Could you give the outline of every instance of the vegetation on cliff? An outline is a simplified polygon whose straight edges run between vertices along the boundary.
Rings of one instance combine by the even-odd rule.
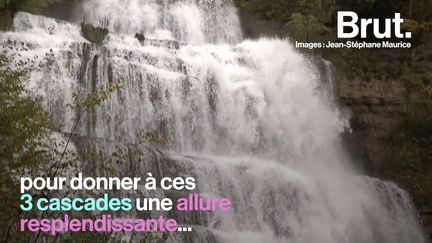
[[[390,0],[350,0],[348,1],[336,0],[245,0],[235,0],[236,4],[241,8],[248,10],[258,15],[262,18],[267,19],[277,20],[287,24],[298,22],[300,15],[302,18],[301,24],[306,26],[306,32],[310,34],[316,34],[317,38],[322,30],[313,28],[313,22],[319,23],[324,26],[335,30],[337,24],[335,17],[338,10],[347,10],[354,11],[362,17],[393,17],[395,12],[402,13],[405,19],[405,23],[404,27],[418,35],[430,29],[431,25],[432,9],[429,8],[430,4],[430,0],[398,0],[394,1]],[[309,41],[319,41],[326,40],[325,36],[315,39],[309,39]],[[289,34],[297,34],[292,31]]]
[[[8,72],[2,71],[0,74],[0,157],[2,164],[0,168],[1,193],[0,194],[0,223],[7,226],[7,231],[0,231],[0,241],[9,242],[16,240],[16,235],[12,234],[12,229],[22,213],[18,205],[17,195],[19,195],[19,191],[18,178],[25,173],[32,173],[32,171],[37,170],[41,164],[48,161],[47,154],[41,151],[40,141],[47,136],[50,125],[48,115],[44,112],[39,104],[28,96],[24,90],[23,86],[19,83],[17,75]]]
[[[50,4],[56,1],[54,0],[0,0],[0,10],[8,10],[14,13],[18,11],[22,11],[35,12],[39,11]]]

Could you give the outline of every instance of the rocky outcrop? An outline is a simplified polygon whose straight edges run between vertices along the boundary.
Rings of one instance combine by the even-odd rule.
[[[82,36],[89,41],[93,43],[100,44],[102,43],[105,38],[109,33],[108,29],[97,27],[95,27],[90,24],[81,23],[81,28]]]
[[[341,103],[349,108],[351,112],[351,126],[353,133],[349,134],[348,138],[352,140],[349,144],[357,144],[355,149],[363,152],[363,159],[365,159],[367,170],[376,176],[381,175],[391,158],[391,150],[386,143],[388,136],[398,129],[403,121],[400,113],[407,101],[407,90],[403,82],[396,80],[389,81],[377,80],[368,81],[356,80],[337,80],[336,89]]]
[[[142,45],[146,39],[144,35],[141,33],[137,33],[135,36],[136,40],[137,39]]]

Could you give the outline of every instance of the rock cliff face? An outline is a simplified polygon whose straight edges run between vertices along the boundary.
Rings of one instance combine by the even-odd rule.
[[[432,237],[432,207],[429,200],[430,196],[417,192],[417,188],[410,187],[409,183],[403,180],[404,172],[396,172],[400,174],[395,175],[395,163],[394,158],[397,147],[391,143],[392,136],[396,133],[405,122],[406,118],[403,114],[407,105],[411,104],[415,98],[408,88],[403,80],[373,80],[369,81],[359,80],[337,80],[336,88],[341,104],[347,106],[351,112],[351,121],[352,133],[346,135],[346,141],[357,156],[360,155],[364,166],[369,174],[381,178],[395,181],[409,191],[417,205],[421,217],[427,233]]]
[[[356,149],[363,153],[363,159],[366,163],[367,170],[375,175],[380,175],[391,159],[391,150],[385,141],[389,135],[396,131],[403,121],[398,111],[400,111],[407,102],[407,91],[405,85],[399,80],[386,81],[380,80],[373,80],[369,81],[359,80],[344,80],[338,79],[336,83],[337,93],[341,103],[349,108],[351,112],[351,126],[353,133],[349,136],[352,140],[350,144],[356,145]]]
[[[430,195],[418,192],[417,189],[404,180],[404,172],[395,172],[397,166],[395,159],[398,147],[392,142],[392,138],[406,122],[406,118],[404,114],[408,106],[416,101],[418,95],[409,89],[405,81],[401,80],[373,80],[369,81],[359,80],[343,80],[339,79],[336,86],[339,99],[342,104],[348,107],[351,112],[351,121],[352,133],[347,135],[346,140],[357,155],[361,155],[364,167],[369,174],[385,179],[395,181],[409,191],[417,205],[426,230],[430,235],[432,232],[432,206],[429,201]]]

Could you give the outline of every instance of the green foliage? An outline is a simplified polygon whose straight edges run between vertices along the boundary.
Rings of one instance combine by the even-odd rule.
[[[0,180],[1,184],[0,199],[0,222],[2,226],[0,232],[0,242],[14,242],[23,241],[28,242],[45,241],[46,234],[17,234],[18,219],[30,217],[44,217],[35,212],[25,213],[19,208],[19,177],[25,174],[40,174],[41,167],[54,159],[45,150],[41,150],[42,145],[41,139],[47,139],[51,126],[48,116],[37,102],[32,100],[19,81],[20,75],[0,71],[0,157],[2,164],[0,168]],[[104,89],[99,90],[85,97],[75,96],[77,104],[75,108],[86,109],[92,109],[99,105],[108,98],[111,93],[121,88],[119,84],[114,84]],[[87,232],[76,234],[65,234],[64,238],[76,242],[89,242],[119,240],[121,234],[100,234]],[[150,234],[132,236],[131,242],[165,242],[169,234]],[[112,167],[99,162],[100,158],[95,154],[87,158],[90,164],[99,165],[98,170],[115,175],[116,171],[109,171]],[[146,133],[142,136],[151,143],[166,144],[165,140],[157,137],[154,133]],[[45,217],[56,217],[53,212]],[[94,152],[91,148],[89,152]]]
[[[30,146],[33,142],[45,134],[49,126],[49,122],[46,113],[42,111],[40,105],[30,98],[26,96],[23,86],[19,83],[18,79],[14,74],[6,73],[2,78],[0,84],[0,119],[2,122],[0,125],[0,139],[2,143],[0,146],[1,150],[1,158],[14,161],[21,160],[24,158],[11,155],[17,154],[24,147],[28,148],[26,153],[31,153],[32,149]]]
[[[428,29],[429,25],[427,22],[421,22],[410,19],[404,19],[404,21],[402,24],[402,29],[406,31],[409,31],[415,34],[420,32],[420,31]]]
[[[263,18],[268,19],[275,19],[284,22],[288,22],[292,16],[292,14],[311,15],[315,16],[319,21],[323,23],[327,23],[332,21],[332,15],[337,8],[337,7],[332,0],[235,0],[237,5],[242,8],[258,14]]]
[[[22,11],[38,13],[39,12],[45,7],[49,5],[51,3],[55,1],[53,0],[22,0],[17,2],[20,2],[18,3],[17,4],[17,9],[21,10]]]
[[[417,43],[421,40],[428,43],[430,38],[424,38],[424,32],[432,30],[432,8],[430,8],[431,0],[395,0],[303,0],[235,0],[236,4],[241,8],[257,14],[263,18],[281,21],[283,23],[287,23],[291,26],[288,30],[288,35],[297,40],[305,40],[305,31],[307,36],[322,36],[324,30],[325,34],[331,29],[335,34],[336,24],[336,12],[339,10],[349,10],[357,12],[362,17],[391,17],[396,12],[402,13],[402,15],[406,21],[403,25],[404,30],[413,32],[413,42]]]
[[[7,168],[13,170],[20,167],[23,164],[33,164],[37,163],[34,156],[37,145],[35,142],[45,136],[50,126],[50,123],[47,115],[42,109],[39,104],[26,95],[23,87],[19,82],[17,76],[7,73],[1,77],[0,84],[0,120],[2,121],[0,125],[0,158],[4,161]]]
[[[161,145],[165,145],[169,142],[166,139],[162,138],[161,138],[154,132],[146,132],[143,130],[141,130],[139,136],[141,141],[146,141],[154,144]]]
[[[412,93],[417,93],[416,99],[407,105],[406,109],[403,115],[405,122],[391,135],[390,139],[393,152],[393,160],[392,167],[390,171],[391,177],[403,185],[412,193],[417,205],[427,205],[432,199],[432,102],[432,72],[423,73],[407,68],[401,77],[406,83],[408,88],[410,88]]]
[[[288,23],[288,29],[291,37],[298,41],[311,42],[319,42],[333,39],[334,33],[332,30],[320,22],[317,18],[312,15],[305,16],[297,13],[291,15],[291,19]]]
[[[119,90],[122,86],[119,84],[115,83],[104,89],[101,89],[86,96],[81,96],[77,93],[73,93],[73,97],[75,100],[75,108],[90,109],[98,106],[103,102],[108,99],[110,95],[114,92]]]
[[[401,126],[391,137],[391,142],[393,150],[393,156],[392,167],[390,171],[391,177],[395,179],[413,193],[414,198],[419,206],[426,204],[432,200],[432,116],[432,103],[423,103],[423,104],[410,107],[406,114],[405,122]]]
[[[0,0],[0,9],[7,10],[11,10],[12,12],[21,11],[33,12],[36,13],[40,11],[45,7],[51,3],[52,3],[56,0]]]
[[[11,1],[12,0],[0,0],[0,8],[5,8],[10,5]]]
[[[18,207],[18,201],[17,196],[19,192],[18,178],[25,172],[30,172],[37,169],[39,165],[49,159],[39,150],[40,140],[46,136],[50,125],[48,117],[39,104],[30,98],[19,81],[19,76],[11,73],[2,71],[0,74],[0,156],[1,163],[0,170],[0,183],[1,187],[0,196],[0,224],[9,226],[13,223],[20,211]],[[10,227],[5,230],[0,231],[0,238],[2,241],[14,237],[9,233]]]
[[[416,72],[413,70],[408,68],[406,69],[405,69],[401,77],[401,79],[407,83],[409,87],[417,88],[421,88],[424,84],[423,80],[424,76],[424,74]]]
[[[242,8],[246,9],[252,12],[257,13],[262,17],[266,19],[288,19],[292,11],[292,10],[296,8],[296,2],[291,0],[274,0],[270,1],[266,0],[235,0],[236,4]]]

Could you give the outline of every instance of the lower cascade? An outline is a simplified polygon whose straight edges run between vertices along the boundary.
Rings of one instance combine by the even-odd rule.
[[[231,1],[149,1],[129,0],[130,7],[123,9],[113,7],[117,1],[88,0],[84,5],[87,10],[82,13],[92,25],[109,28],[109,32],[101,44],[91,43],[82,36],[79,23],[61,21],[46,17],[19,12],[14,19],[14,32],[0,32],[0,55],[11,70],[25,72],[25,86],[42,103],[61,133],[68,134],[73,133],[73,143],[81,155],[83,177],[104,174],[107,167],[118,177],[146,177],[150,172],[155,178],[185,176],[196,177],[197,194],[170,193],[161,190],[150,194],[143,188],[138,188],[138,196],[185,198],[185,207],[223,207],[223,202],[213,202],[211,198],[230,198],[233,210],[184,212],[174,210],[168,213],[180,223],[192,227],[192,232],[178,232],[169,235],[168,242],[224,242],[371,243],[407,243],[426,242],[410,199],[406,192],[392,183],[365,176],[357,172],[342,145],[340,134],[349,129],[348,120],[339,110],[331,94],[328,73],[323,75],[314,63],[298,52],[288,40],[275,39],[243,40],[234,6]],[[84,112],[77,105],[77,98],[97,93],[114,85],[119,86],[99,105]],[[148,137],[164,141],[157,144],[148,143]],[[144,217],[146,213],[136,212],[135,217]],[[145,38],[137,38],[135,33],[141,33]]]

